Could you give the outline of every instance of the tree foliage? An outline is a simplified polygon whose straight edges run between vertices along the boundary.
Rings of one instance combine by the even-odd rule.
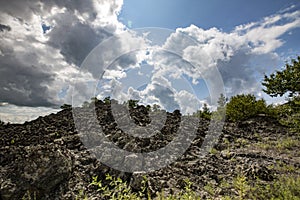
[[[297,60],[293,59],[292,59],[290,64],[288,63],[286,64],[284,69],[281,71],[277,71],[269,76],[265,75],[262,85],[266,87],[263,91],[270,95],[271,97],[282,96],[286,93],[289,92],[289,97],[298,96],[300,92],[300,56],[298,56]]]

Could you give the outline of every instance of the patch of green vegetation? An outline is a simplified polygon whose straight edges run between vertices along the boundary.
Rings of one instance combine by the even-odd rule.
[[[104,184],[100,179],[99,181],[97,176],[92,178],[91,186],[96,186],[96,190],[97,190],[99,195],[98,197],[99,199],[118,200],[143,200],[145,199],[150,200],[154,198],[152,198],[150,194],[149,190],[147,186],[147,179],[148,178],[144,177],[140,191],[136,192],[132,191],[129,185],[120,178],[116,178],[111,176],[112,175],[107,174],[105,180],[108,181],[108,184]],[[186,200],[200,200],[200,198],[192,189],[192,183],[188,180],[184,180],[185,186],[183,190],[176,194],[171,195],[167,196],[165,195],[163,190],[156,194],[158,195],[154,199],[164,200],[179,200],[177,199]],[[80,190],[78,196],[77,194],[76,200],[88,200],[88,198],[85,194],[83,190]]]
[[[257,147],[266,150],[272,150],[287,151],[292,150],[296,148],[300,148],[300,140],[297,139],[292,137],[284,137],[286,138],[279,139],[275,141],[268,141],[260,142],[254,145]]]
[[[230,183],[229,180],[223,180],[218,187],[225,191],[221,196],[218,196],[218,199],[226,200],[230,199],[237,200],[252,199],[275,200],[300,200],[300,176],[287,176],[282,175],[278,177],[275,181],[271,182],[264,182],[259,179],[251,180],[247,180],[247,177],[242,174],[238,174]]]
[[[13,139],[12,138],[10,142],[12,146],[14,143],[15,145],[15,140]]]
[[[210,151],[211,154],[216,155],[218,152],[218,150],[214,148],[211,148]]]
[[[80,190],[78,195],[76,196],[75,200],[88,200],[88,198],[86,194],[85,195],[84,190]]]
[[[141,198],[140,194],[134,193],[126,182],[124,182],[121,178],[117,178],[113,177],[108,174],[106,176],[106,181],[110,181],[108,185],[103,184],[102,180],[98,180],[98,177],[93,177],[91,184],[96,186],[99,193],[99,197],[106,199],[116,200],[120,199],[129,200],[134,200],[141,199]]]
[[[292,59],[290,63],[286,63],[282,71],[277,71],[273,73],[269,76],[265,75],[262,85],[265,86],[264,91],[272,97],[282,96],[289,92],[289,102],[285,104],[277,106],[273,109],[273,113],[277,116],[281,123],[290,127],[292,132],[300,133],[300,86],[299,82],[300,72],[300,56],[298,56],[297,59]]]
[[[284,175],[278,176],[273,182],[266,182],[259,179],[252,180],[248,180],[246,176],[242,174],[239,174],[232,179],[223,179],[220,184],[215,186],[209,183],[202,188],[208,193],[206,199],[216,199],[216,198],[224,200],[262,199],[281,200],[300,200],[300,176]],[[155,198],[151,197],[147,184],[147,178],[145,177],[141,187],[140,191],[136,192],[132,191],[129,185],[120,178],[115,178],[107,174],[105,180],[109,183],[105,185],[98,177],[94,177],[90,185],[95,185],[99,195],[98,199],[117,200],[143,200],[145,199],[150,200],[154,199],[155,200],[199,200],[201,199],[197,193],[192,190],[192,183],[188,180],[184,180],[185,186],[183,190],[175,194],[169,195],[165,195],[164,189],[160,192],[157,193]],[[88,200],[88,199],[83,190],[81,190],[75,200]],[[282,168],[289,168],[290,166],[286,165]],[[224,191],[221,193],[217,191]],[[275,165],[274,168],[279,166]],[[290,170],[293,171],[292,167]]]
[[[239,138],[237,139],[236,139],[235,143],[239,144],[241,147],[246,147],[249,143],[249,141],[243,138]]]
[[[211,183],[207,183],[204,187],[204,190],[212,197],[213,197],[217,194],[214,193],[216,193],[216,189],[214,187]]]
[[[283,200],[300,200],[300,177],[298,176],[295,177],[291,176],[282,176],[270,184],[257,184],[253,187],[252,187],[248,196],[252,199],[262,199]]]

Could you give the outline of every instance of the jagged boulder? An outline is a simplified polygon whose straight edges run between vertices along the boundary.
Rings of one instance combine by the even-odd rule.
[[[59,145],[50,144],[48,145],[42,145],[22,147],[10,147],[5,153],[3,161],[7,164],[1,168],[0,174],[0,188],[1,186],[0,195],[2,200],[20,199],[29,193],[35,196],[39,199],[41,199],[51,195],[58,188],[68,180],[72,172],[72,157],[69,151],[58,146]]]

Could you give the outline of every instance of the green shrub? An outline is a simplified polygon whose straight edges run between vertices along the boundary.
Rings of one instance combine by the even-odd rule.
[[[128,100],[128,104],[129,108],[136,108],[138,105],[139,100],[135,100],[132,99]]]
[[[255,96],[251,94],[243,94],[232,97],[231,97],[230,101],[227,103],[226,108],[226,118],[227,118],[232,121],[241,121],[255,116],[259,114],[267,113],[267,109],[266,102],[262,99],[258,100],[257,101]]]
[[[103,100],[105,104],[110,104],[111,102],[111,100],[109,96],[107,98],[106,96]]]

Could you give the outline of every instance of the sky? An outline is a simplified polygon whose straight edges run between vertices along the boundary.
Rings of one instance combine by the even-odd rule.
[[[216,105],[216,99],[222,92],[228,97],[243,93],[251,93],[260,98],[264,98],[269,103],[282,103],[285,98],[271,98],[262,92],[261,82],[264,76],[282,68],[287,61],[300,55],[300,2],[295,0],[258,0],[248,1],[230,0],[226,1],[216,0],[207,1],[201,0],[115,0],[76,0],[72,1],[62,0],[34,0],[22,1],[14,0],[8,1],[0,0],[0,120],[21,123],[59,110],[60,105],[67,103],[76,106],[94,96],[101,98],[111,96],[121,102],[131,99],[139,99],[142,104],[157,104],[170,111],[177,109],[186,114],[199,109],[206,103],[213,109]]]

